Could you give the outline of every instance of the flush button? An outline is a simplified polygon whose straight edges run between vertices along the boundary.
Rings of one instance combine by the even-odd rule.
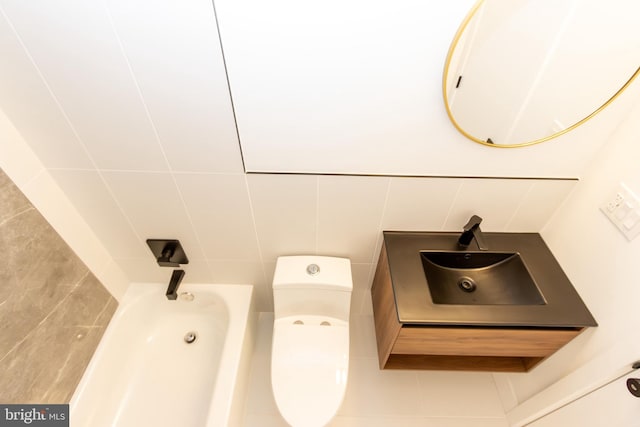
[[[316,264],[311,264],[309,265],[308,265],[306,270],[309,275],[313,276],[317,275],[320,271],[320,267]]]

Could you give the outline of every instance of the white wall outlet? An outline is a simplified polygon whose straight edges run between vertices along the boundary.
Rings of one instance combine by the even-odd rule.
[[[640,234],[640,200],[637,195],[632,192],[625,184],[621,182],[618,187],[615,194],[610,197],[607,201],[600,206],[600,209],[620,231],[629,241]]]

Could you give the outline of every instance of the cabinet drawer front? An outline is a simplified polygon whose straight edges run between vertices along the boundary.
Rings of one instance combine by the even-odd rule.
[[[458,355],[481,356],[511,356],[544,357],[553,353],[581,332],[581,329],[569,330],[540,330],[518,329],[482,328],[415,327],[402,327],[392,350],[392,354]]]

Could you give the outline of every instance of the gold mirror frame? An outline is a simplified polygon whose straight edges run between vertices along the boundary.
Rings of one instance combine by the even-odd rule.
[[[562,130],[545,137],[531,141],[522,143],[498,145],[480,139],[466,132],[455,119],[449,105],[448,99],[447,82],[447,78],[453,54],[464,32],[480,7],[484,4],[485,0],[478,0],[465,17],[455,35],[448,51],[444,68],[442,82],[442,86],[443,98],[447,114],[451,122],[458,131],[467,138],[477,143],[487,146],[497,148],[515,148],[533,145],[551,140],[569,132],[586,122],[595,116],[614,101],[635,79],[640,73],[640,67],[638,67],[631,77],[607,100],[599,107],[584,118]]]

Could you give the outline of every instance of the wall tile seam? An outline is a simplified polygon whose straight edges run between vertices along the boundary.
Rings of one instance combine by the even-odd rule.
[[[320,202],[321,196],[320,191],[321,187],[320,176],[315,177],[316,182],[315,189],[315,219],[314,223],[315,227],[314,242],[314,254],[319,256],[319,249],[320,227]]]
[[[506,413],[511,409],[513,409],[513,406],[509,404],[507,400],[501,392],[501,388],[498,383],[496,376],[497,373],[493,372],[491,375],[491,381],[498,397],[503,411],[506,418]],[[505,382],[508,388],[507,393],[509,393],[511,398],[515,401],[516,406],[521,402],[518,402],[511,382],[509,378],[505,376]],[[508,407],[511,406],[511,408]]]
[[[0,4],[0,14],[7,22],[32,66],[43,83],[50,96],[64,118],[72,133],[93,167],[93,171],[97,171],[100,178],[114,202],[124,217],[133,233],[140,241],[140,237],[133,226],[130,220],[115,197],[114,193],[107,183],[95,160],[77,131],[70,118],[60,102],[32,56],[17,30]],[[46,173],[52,181],[57,183],[50,175],[46,167],[26,182],[21,188],[27,189],[30,184],[43,174]],[[112,18],[110,14],[108,14],[110,22],[113,28]],[[119,37],[117,37],[119,45],[121,46]],[[124,57],[129,66],[128,59]],[[134,80],[137,88],[137,81]],[[62,189],[60,190],[66,195]]]
[[[123,169],[100,167],[96,165],[94,168],[80,167],[61,167],[57,166],[47,167],[45,168],[50,171],[65,171],[117,173],[164,174],[185,175],[216,176],[284,176],[299,177],[310,176],[319,178],[326,177],[369,178],[387,178],[393,180],[413,179],[424,180],[473,181],[477,180],[482,181],[494,180],[525,181],[531,181],[535,182],[544,181],[561,182],[570,181],[581,181],[580,177],[521,177],[499,176],[445,176],[423,175],[404,175],[384,174],[374,175],[368,174],[330,173],[317,172],[313,173],[295,172],[260,172],[206,171],[179,169],[164,170],[156,169]]]
[[[133,173],[151,175],[168,175],[172,174],[178,176],[190,175],[218,177],[223,176],[223,177],[228,176],[239,177],[249,175],[256,175],[239,172],[229,172],[201,171],[179,170],[181,169],[167,170],[145,169],[127,169],[105,168],[97,166],[91,168],[71,167],[47,167],[46,170],[54,172],[58,171],[63,172],[87,172],[110,173],[116,174],[118,173],[129,174]],[[261,174],[264,175],[273,175],[271,174]]]
[[[171,179],[178,195],[183,212],[188,222],[191,231],[193,235],[198,246],[198,253],[204,255],[205,251],[203,243],[199,233],[198,233],[191,214],[179,185],[178,184],[175,174],[171,173]],[[163,152],[164,155],[164,149]]]
[[[0,14],[6,21],[11,29],[11,31],[18,41],[26,56],[36,72],[56,106],[59,110],[66,123],[91,164],[95,167],[97,167],[97,165],[76,129],[66,111],[58,99],[34,58],[31,54],[15,26],[0,3]],[[41,171],[41,174],[46,168]]]
[[[540,234],[544,237],[549,228],[553,227],[553,224],[557,221],[556,218],[559,217],[561,212],[568,203],[580,194],[580,192],[578,189],[579,185],[577,184],[572,186],[568,193],[563,197],[562,201],[558,204],[556,206],[552,213],[548,217],[546,221],[540,228]],[[579,183],[580,181],[585,182],[582,180],[575,180]]]
[[[136,73],[127,53],[126,45],[122,38],[118,29],[109,5],[105,3],[104,8],[111,30],[119,48],[121,54],[123,58],[139,99],[152,132],[167,169],[162,171],[173,175],[178,172],[183,173],[192,173],[191,171],[179,171],[175,170],[166,151],[155,120],[148,104]],[[240,174],[237,172],[230,173],[220,172],[207,172],[197,171],[193,173],[209,174]]]
[[[515,220],[518,214],[528,199],[534,188],[537,182],[533,181],[529,185],[528,189],[524,192],[519,202],[515,208],[511,216],[507,221],[504,227],[503,226],[503,231],[509,230],[512,224]]]
[[[371,260],[370,264],[375,264],[377,260],[376,259],[377,256],[376,251],[378,240],[380,238],[385,218],[388,213],[388,206],[389,198],[391,191],[392,178],[386,178],[387,181],[384,199],[382,204],[382,208],[376,231],[378,235],[378,239],[376,239],[376,245],[373,249],[373,253],[371,255]]]
[[[75,215],[81,220],[89,231],[92,232],[91,228],[84,218],[76,209],[74,205],[46,168],[40,171],[23,185],[18,187],[24,195],[29,201],[33,205],[31,198],[35,196],[37,201],[39,197],[38,192],[32,188],[44,187],[41,182],[38,187],[38,182],[44,180],[56,189],[64,199],[62,204],[65,205],[65,210],[71,208],[68,213]],[[107,254],[109,258],[104,260],[102,267],[94,266],[96,270],[96,274],[108,268],[113,259],[108,251],[104,247],[101,240],[94,234],[92,234],[94,243],[90,243],[95,249],[98,248],[95,243],[97,242],[99,249]],[[34,207],[52,229],[70,248],[74,255],[79,258],[86,268],[88,268],[85,262],[66,241],[60,233],[40,210],[36,205]],[[137,236],[136,232],[128,218],[124,213],[118,202],[103,176],[100,173],[99,176],[116,205],[120,210],[132,231]],[[50,204],[45,203],[45,207],[50,207]],[[88,251],[83,246],[84,252]]]
[[[170,173],[172,170],[170,162],[163,145],[162,146],[162,141],[150,111],[137,78],[121,37],[118,31],[112,14],[109,6],[106,1],[104,4],[104,9],[110,28],[115,39],[136,91],[137,96],[142,106],[149,125],[153,134],[154,139],[157,144],[167,169]]]
[[[114,191],[109,184],[102,171],[96,168],[95,171],[114,205],[119,212],[129,228],[130,231],[137,241],[142,245],[145,240],[139,234],[131,219],[126,213],[122,205],[116,196]],[[111,263],[118,265],[116,260],[108,250],[107,252],[110,258],[102,268],[102,271],[106,271]],[[102,241],[96,234],[96,238],[104,248]],[[78,213],[78,214],[84,221],[84,217]],[[129,280],[128,276],[126,280]],[[75,207],[74,204],[70,202]]]
[[[383,207],[379,223],[376,232],[378,235],[376,239],[375,245],[372,252],[371,259],[371,263],[353,263],[356,264],[369,265],[369,270],[367,280],[367,288],[371,288],[377,264],[377,258],[378,256],[377,249],[382,247],[383,231],[383,226],[385,217],[387,213],[388,207],[388,202],[392,184],[393,178],[389,177],[388,178],[387,186],[385,194],[385,198],[383,202]],[[362,306],[359,308],[362,309]]]
[[[259,236],[258,231],[256,220],[256,216],[251,193],[251,189],[248,180],[248,174],[244,173],[244,184],[248,201],[249,208],[253,229],[253,233],[255,241],[257,247],[257,251],[261,266],[262,277],[265,284],[267,284],[268,280],[268,276],[265,261]],[[208,264],[209,263],[214,261],[208,260]],[[255,301],[255,294],[254,299]]]
[[[445,230],[446,224],[448,223],[449,219],[451,216],[458,199],[464,184],[464,179],[460,179],[459,183],[454,196],[450,204],[449,208],[442,224],[440,228],[440,232],[441,231]]]
[[[1,193],[7,190],[16,189],[20,190],[19,189],[18,187],[5,171],[0,167],[0,175],[2,175],[7,178],[6,179],[6,183],[4,185],[0,185],[0,193]]]
[[[119,264],[114,261],[111,257],[101,269],[97,269],[92,272],[96,278],[108,292],[117,304],[119,304],[118,297],[113,294],[118,294],[120,299],[131,281],[129,279]],[[109,283],[109,287],[105,286],[105,283]],[[120,292],[116,292],[121,288],[122,288]]]

